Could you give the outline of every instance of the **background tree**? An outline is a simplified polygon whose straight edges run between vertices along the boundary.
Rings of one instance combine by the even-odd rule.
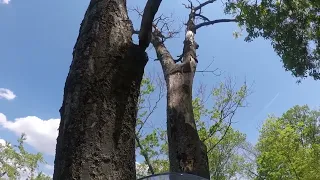
[[[259,178],[259,176],[257,172],[257,158],[259,154],[259,153],[256,146],[248,142],[245,142],[247,143],[243,143],[240,147],[241,151],[241,156],[244,160],[244,162],[242,168],[242,176],[247,179],[252,180]]]
[[[81,25],[78,38],[73,51],[73,58],[65,85],[63,103],[60,111],[61,119],[57,141],[55,163],[53,179],[114,179],[131,180],[135,178],[135,130],[139,89],[145,66],[148,60],[145,50],[149,44],[153,19],[160,5],[161,0],[148,0],[141,23],[138,46],[132,42],[132,23],[129,19],[125,0],[91,0]]]
[[[4,144],[0,144],[0,179],[6,179],[8,178],[14,180],[24,178],[32,180],[49,180],[52,179],[38,170],[39,164],[46,164],[41,153],[32,154],[26,151],[24,147],[24,142],[26,139],[25,134],[22,134],[18,141],[18,145],[13,145],[7,142]]]
[[[257,159],[258,175],[256,179],[286,179],[290,180],[297,179],[295,180],[303,179],[307,180],[320,179],[319,173],[320,169],[319,165],[320,161],[320,129],[319,125],[320,119],[320,111],[316,110],[310,110],[308,106],[296,106],[290,109],[280,117],[272,116],[268,118],[263,126],[257,147],[259,153]]]

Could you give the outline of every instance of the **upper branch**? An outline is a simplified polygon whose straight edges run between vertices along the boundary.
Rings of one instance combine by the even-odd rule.
[[[140,30],[139,35],[139,46],[145,50],[149,45],[151,40],[152,26],[155,15],[157,12],[162,1],[163,0],[148,0],[146,4],[142,18]]]
[[[173,65],[175,64],[174,60],[172,56],[164,44],[164,43],[161,37],[163,36],[160,30],[155,26],[154,25],[154,30],[152,34],[152,38],[151,42],[153,45],[155,49],[157,56],[157,57],[160,61],[161,64],[163,68],[162,67],[165,76],[165,78],[172,66]]]
[[[199,13],[200,14],[195,14],[195,16],[199,17],[203,20],[206,21],[210,21],[209,18],[208,18],[203,15]]]
[[[216,19],[218,20],[214,20],[201,23],[195,26],[195,29],[198,29],[204,26],[212,25],[214,24],[226,22],[238,22],[238,20],[236,19]]]
[[[200,9],[208,4],[215,2],[217,0],[207,0],[206,2],[202,3],[192,9],[195,11],[202,10]]]
[[[160,17],[152,18],[150,35],[149,33],[147,37],[151,39],[143,39],[148,41],[150,44],[150,41],[155,49],[157,56],[157,60],[161,60],[160,61],[165,76],[165,78],[169,71],[175,63],[175,62],[167,48],[164,43],[167,39],[174,38],[178,33],[179,35],[180,30],[171,30],[170,24],[172,23],[171,18],[163,15],[158,16]],[[143,40],[140,35],[146,33],[146,31],[142,32],[144,30],[142,29],[138,30],[133,30],[133,34],[139,34],[139,45],[143,47],[143,43],[140,41]],[[139,15],[145,17],[143,16],[147,13],[143,13],[136,8],[132,10],[135,10]],[[147,48],[149,44],[145,44],[144,48]]]

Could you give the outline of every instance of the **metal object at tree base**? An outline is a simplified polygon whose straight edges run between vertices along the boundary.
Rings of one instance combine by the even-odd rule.
[[[163,173],[161,174],[157,174],[148,176],[138,179],[139,180],[209,180],[195,175],[183,173]]]

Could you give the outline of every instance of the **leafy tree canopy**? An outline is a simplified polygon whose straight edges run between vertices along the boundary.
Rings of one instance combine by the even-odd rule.
[[[248,34],[245,40],[250,41],[258,37],[262,37],[271,41],[272,45],[276,52],[282,59],[284,67],[287,71],[291,71],[294,76],[300,78],[304,78],[310,76],[316,80],[320,79],[319,63],[320,57],[320,0],[258,0],[227,0],[226,4],[225,13],[234,15],[238,21],[241,27],[245,28]]]
[[[258,175],[259,175],[257,179],[274,179],[293,180],[297,179],[311,180],[320,179],[320,132],[319,121],[320,111],[311,110],[306,106],[296,106],[288,110],[281,118],[273,117],[269,117],[266,121],[262,129],[257,148],[259,152],[257,159]]]

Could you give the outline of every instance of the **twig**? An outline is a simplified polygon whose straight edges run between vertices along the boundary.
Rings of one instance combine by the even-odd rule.
[[[158,84],[160,88],[157,101],[156,100],[154,107],[153,105],[152,110],[149,105],[149,112],[145,119],[142,121],[141,125],[138,130],[137,133],[137,134],[141,134],[140,133],[144,125],[152,114],[154,113],[154,112],[156,108],[157,110],[158,104],[164,96],[163,84],[162,86],[159,82]],[[148,100],[150,98],[149,96]],[[150,105],[150,102],[149,103]]]
[[[215,75],[216,76],[220,76],[222,74],[217,74],[215,73],[217,69],[216,70],[208,71],[196,71],[194,72],[205,73],[211,73]]]
[[[213,145],[207,152],[208,153],[212,150],[223,140],[230,128],[232,123],[231,119],[228,124],[227,128],[224,133],[222,137],[220,138],[218,142]],[[232,120],[232,116],[233,117],[235,113],[233,113],[231,118]]]

